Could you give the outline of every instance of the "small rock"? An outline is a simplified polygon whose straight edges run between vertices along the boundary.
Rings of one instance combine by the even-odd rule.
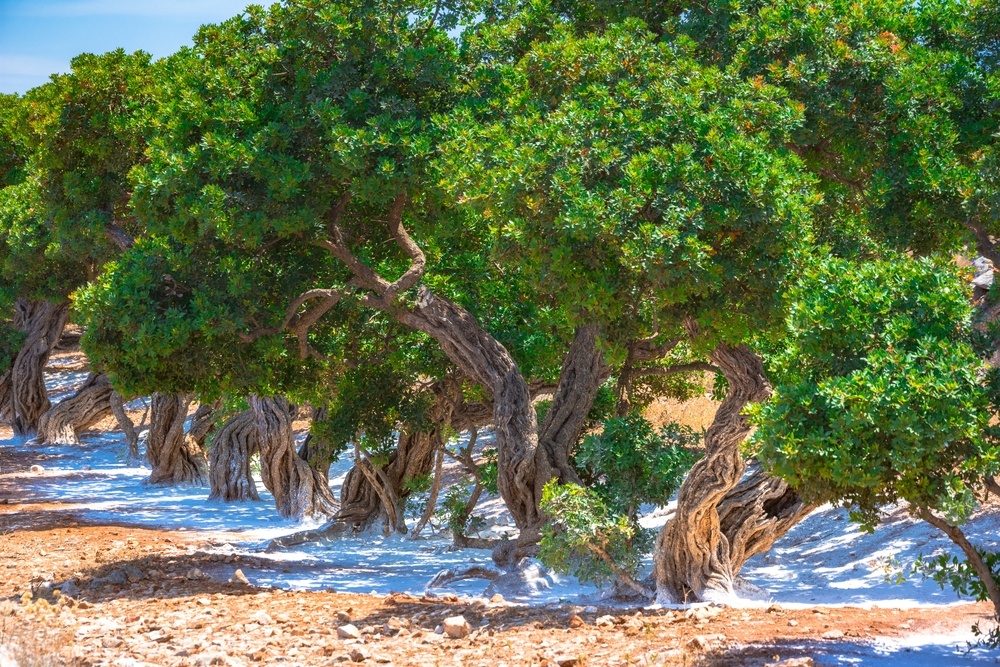
[[[351,650],[348,654],[352,662],[363,662],[368,659],[369,655],[368,652],[358,647],[356,647],[351,649]]]
[[[798,625],[798,621],[797,621],[793,619],[788,621],[788,626],[794,627]]]
[[[791,658],[773,663],[766,663],[766,667],[815,667],[815,664],[812,658],[808,657],[800,657],[798,658]]]
[[[392,658],[386,655],[376,654],[372,654],[371,658],[374,662],[384,664],[388,664],[392,663]]]
[[[30,466],[30,472],[36,474],[40,474],[44,473],[44,468],[40,465],[35,464],[35,465]]]
[[[146,579],[147,577],[146,573],[134,565],[129,564],[124,567],[124,571],[129,581],[133,583]]]
[[[104,579],[106,583],[114,585],[123,585],[129,582],[125,571],[116,569],[111,571]]]
[[[349,623],[352,619],[350,613],[346,611],[339,611],[337,614],[337,618],[339,622],[345,623]]]
[[[596,619],[595,624],[599,627],[614,626],[614,617],[610,615],[604,615]]]
[[[342,639],[359,639],[361,636],[360,630],[355,626],[351,624],[347,624],[339,627],[337,630],[338,637]]]
[[[443,625],[444,631],[450,638],[455,639],[464,638],[470,634],[471,628],[469,624],[463,616],[454,616],[445,619]]]
[[[502,594],[496,592],[490,599],[490,603],[497,604],[501,604],[505,602],[505,599]]]
[[[845,632],[838,630],[831,630],[823,633],[822,638],[827,639],[839,639],[845,637]]]
[[[778,604],[774,603],[767,607],[766,612],[773,613],[783,611],[783,608]]]
[[[70,597],[75,597],[79,595],[80,589],[73,580],[68,580],[57,585],[58,591],[59,589],[62,595]]]
[[[581,663],[578,657],[566,656],[555,656],[552,661],[559,667],[575,667]]]
[[[238,583],[246,585],[250,585],[249,581],[242,571],[241,569],[236,569],[232,576],[229,580],[229,583]]]
[[[569,617],[569,626],[572,628],[579,628],[585,626],[585,621],[577,614],[571,614]]]

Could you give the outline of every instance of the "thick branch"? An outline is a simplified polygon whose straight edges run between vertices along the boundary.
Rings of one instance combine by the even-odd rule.
[[[105,233],[111,241],[117,245],[123,251],[127,251],[133,246],[135,241],[127,231],[114,221],[110,221],[105,226]]]
[[[976,241],[976,248],[978,253],[992,262],[995,267],[1000,268],[1000,252],[997,251],[993,242],[988,232],[985,227],[981,222],[970,220],[966,220],[965,225],[972,233]]]
[[[994,604],[994,616],[1000,616],[1000,590],[991,570],[979,553],[958,527],[950,524],[926,509],[920,509],[917,515],[940,530],[957,545],[961,548],[967,559],[973,567],[984,586],[990,600]]]

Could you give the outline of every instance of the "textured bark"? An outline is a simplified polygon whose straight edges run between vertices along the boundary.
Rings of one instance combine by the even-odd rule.
[[[138,430],[125,410],[125,400],[119,393],[113,391],[109,399],[109,404],[111,412],[114,416],[119,427],[125,437],[129,461],[137,462],[139,459],[139,450],[138,446],[139,432],[145,422],[145,414]]]
[[[0,422],[5,423],[10,423],[13,415],[13,395],[11,383],[11,373],[8,371],[0,375]]]
[[[301,519],[307,517],[329,518],[336,514],[338,507],[335,499],[324,476],[310,467],[307,462],[298,457],[294,444],[292,429],[292,407],[284,397],[263,398],[252,396],[249,400],[256,420],[261,456],[262,480],[266,488],[273,494],[279,515],[285,518]]]
[[[37,443],[73,445],[79,444],[79,434],[111,413],[111,398],[113,391],[110,381],[106,375],[91,373],[82,387],[71,396],[57,404],[42,416],[39,425]]]
[[[705,437],[706,455],[692,467],[679,492],[676,515],[664,527],[658,537],[654,558],[654,576],[660,601],[681,602],[730,598],[734,595],[733,582],[739,570],[734,565],[734,551],[729,539],[722,531],[719,509],[721,502],[740,482],[745,471],[739,446],[751,430],[743,411],[748,404],[766,399],[771,392],[761,361],[755,353],[745,346],[733,347],[721,343],[710,355],[713,363],[721,369],[729,384],[727,395],[719,407]],[[753,542],[750,535],[742,536],[745,548]]]
[[[391,310],[397,320],[434,338],[448,357],[463,372],[490,392],[493,400],[493,416],[498,454],[498,484],[500,492],[517,526],[522,529],[540,524],[539,490],[546,480],[540,480],[536,457],[538,442],[537,421],[528,386],[515,361],[503,345],[484,330],[470,313],[451,301],[438,297],[425,287],[421,287],[417,301],[412,310]]]
[[[404,494],[403,489],[406,479],[428,473],[433,463],[435,450],[442,446],[440,425],[429,432],[401,433],[398,439],[396,450],[391,454],[389,462],[383,470],[374,470],[368,461],[359,462],[347,475],[341,489],[341,509],[335,518],[349,523],[355,531],[364,530],[380,520],[384,522],[386,529],[401,533],[406,533],[403,511]]]
[[[195,485],[204,483],[207,476],[207,463],[204,453],[194,442],[185,436],[184,426],[191,397],[186,395],[154,394],[152,398],[152,414],[147,443],[147,459],[153,470],[147,482],[154,485]]]
[[[212,433],[215,427],[214,417],[214,413],[220,406],[220,400],[210,404],[200,404],[192,418],[191,425],[188,431],[187,437],[192,440],[201,450],[206,451],[206,440],[208,435]]]
[[[772,545],[808,514],[813,508],[802,501],[799,495],[782,480],[766,472],[754,463],[755,469],[749,474],[719,502],[718,511],[721,532],[729,542],[730,568],[735,577],[749,558],[768,551]]]
[[[425,510],[417,524],[410,532],[409,539],[416,539],[434,514],[441,486],[444,455],[444,448],[442,447],[436,453],[433,478]]]
[[[57,343],[68,318],[68,303],[57,304],[46,301],[30,301],[21,298],[16,304],[15,326],[28,335],[11,368],[11,424],[16,435],[33,435],[37,430],[41,416],[51,408],[44,383],[43,370],[53,349]]]
[[[255,413],[251,410],[245,410],[226,421],[212,440],[210,451],[209,477],[211,492],[209,499],[230,502],[256,501],[260,500],[252,475],[250,465],[253,454],[260,451]]]

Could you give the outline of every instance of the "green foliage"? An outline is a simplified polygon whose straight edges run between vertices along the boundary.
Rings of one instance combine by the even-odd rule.
[[[483,461],[479,466],[477,473],[479,481],[487,493],[494,495],[499,495],[498,482],[498,451],[494,448],[486,448],[482,451]]]
[[[642,556],[652,545],[652,537],[649,531],[644,531],[626,516],[612,511],[597,493],[574,484],[561,485],[555,480],[550,480],[543,489],[541,508],[545,515],[553,518],[544,526],[540,545],[539,560],[558,571],[571,573],[582,581],[603,585],[614,581],[618,575],[608,559],[621,571],[633,577],[638,572]]]
[[[784,145],[801,121],[801,108],[789,103],[780,89],[734,77],[691,60],[632,20],[580,38],[568,27],[554,29],[551,39],[540,41],[515,64],[496,72],[504,77],[488,110],[464,107],[448,120],[452,137],[440,162],[441,175],[456,201],[473,208],[493,234],[503,240],[499,258],[535,280],[544,294],[558,295],[558,307],[571,322],[609,324],[628,318],[634,323],[623,332],[634,337],[636,325],[651,326],[652,320],[677,324],[685,316],[699,317],[718,335],[736,339],[780,321],[780,290],[811,238],[810,207],[816,202],[798,159]]]
[[[988,592],[975,569],[967,560],[945,554],[940,554],[936,557],[926,558],[921,555],[913,565],[914,571],[919,573],[926,579],[933,579],[943,590],[947,584],[959,597],[969,597],[978,601],[989,600]],[[992,648],[1000,648],[1000,627],[995,625],[984,630],[977,621],[972,628],[977,644]],[[1000,583],[1000,553],[992,553],[977,549],[992,574],[994,580]]]
[[[541,509],[549,519],[544,529],[540,557],[547,566],[573,574],[582,580],[603,584],[619,576],[615,568],[633,578],[643,557],[653,546],[653,532],[642,528],[637,521],[639,506],[644,503],[665,504],[678,488],[685,473],[697,458],[693,450],[700,443],[700,436],[687,427],[670,423],[658,432],[640,414],[604,420],[601,433],[586,436],[576,451],[574,462],[587,488],[572,484],[559,486],[554,480],[544,487]]]
[[[759,459],[773,472],[788,481],[808,502],[841,502],[853,508],[854,516],[869,530],[877,523],[881,506],[906,500],[914,511],[933,508],[959,523],[971,511],[982,476],[997,471],[997,450],[994,430],[989,423],[991,395],[979,377],[983,366],[970,345],[970,304],[965,280],[948,263],[897,256],[893,260],[856,265],[831,259],[806,272],[789,296],[791,305],[787,343],[771,364],[777,382],[772,400],[758,407],[754,417]]]
[[[471,513],[467,508],[472,492],[473,481],[464,476],[459,482],[448,489],[441,506],[438,511],[438,515],[444,522],[447,528],[456,534],[465,535],[476,533],[485,527],[486,522],[483,517]]]
[[[688,427],[669,423],[658,432],[640,415],[633,414],[606,420],[600,433],[585,436],[575,454],[575,465],[591,493],[595,494],[612,514],[625,516],[634,521],[640,505],[646,503],[661,505],[666,503],[679,487],[684,475],[696,459],[695,449],[700,445],[701,436]]]

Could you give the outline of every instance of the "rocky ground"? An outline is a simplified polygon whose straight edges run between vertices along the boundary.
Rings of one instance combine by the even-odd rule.
[[[71,507],[20,502],[10,484],[0,483],[0,560],[0,643],[21,645],[21,666],[30,665],[329,665],[354,662],[405,666],[730,665],[807,664],[817,645],[852,638],[901,636],[917,632],[951,633],[989,615],[985,605],[903,610],[871,608],[784,609],[777,605],[756,609],[697,608],[684,611],[556,606],[537,608],[511,605],[498,598],[487,602],[399,595],[379,596],[253,588],[238,572],[252,575],[257,568],[275,566],[252,556],[208,553],[216,541],[183,533],[84,523]],[[66,589],[72,597],[54,591]]]
[[[43,501],[24,493],[24,479],[35,465],[47,466],[40,452],[28,449],[0,448],[0,667],[249,665],[321,666],[343,664],[493,667],[659,665],[827,665],[838,650],[873,639],[956,634],[989,616],[988,604],[913,608],[845,607],[788,608],[777,605],[740,609],[703,606],[684,610],[655,610],[563,605],[529,606],[510,604],[501,597],[472,601],[451,596],[433,597],[357,595],[331,591],[292,591],[250,585],[283,564],[248,553],[220,554],[218,546],[240,539],[236,534],[164,530],[98,523],[83,503]],[[85,371],[73,355],[55,358],[52,371],[66,377]],[[58,484],[74,484],[73,473],[60,475]]]

